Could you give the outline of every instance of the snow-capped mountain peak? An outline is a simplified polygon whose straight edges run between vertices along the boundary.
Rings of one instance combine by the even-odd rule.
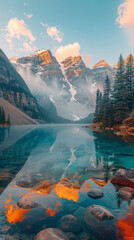
[[[50,50],[41,49],[30,55],[25,57],[18,58],[13,64],[25,80],[29,87],[41,106],[48,110],[49,106],[48,102],[56,109],[58,116],[59,116],[65,119],[74,120],[78,120],[87,117],[89,113],[93,112],[94,106],[95,94],[97,82],[101,78],[97,79],[95,70],[102,71],[102,68],[95,69],[91,70],[87,67],[83,61],[81,56],[69,57],[64,60],[60,66],[56,58],[52,54]],[[96,80],[96,86],[95,82]]]
[[[33,54],[38,55],[47,51],[46,49],[43,49],[35,51],[35,53]]]

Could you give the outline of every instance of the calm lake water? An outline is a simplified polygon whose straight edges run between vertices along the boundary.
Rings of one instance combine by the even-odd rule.
[[[0,239],[34,239],[37,233],[44,229],[51,228],[61,228],[68,237],[68,239],[94,239],[129,239],[134,239],[134,200],[128,201],[121,198],[118,193],[119,188],[113,185],[110,180],[119,168],[129,169],[134,168],[134,139],[129,139],[123,140],[122,138],[111,133],[98,133],[88,129],[83,125],[41,125],[39,126],[13,126],[9,128],[0,128]],[[108,210],[114,215],[114,219],[101,221],[94,217],[89,218],[87,223],[85,216],[88,208],[93,204],[102,206]],[[87,193],[93,188],[100,189],[103,193],[103,197],[99,199],[90,198]],[[71,219],[72,215],[74,216],[73,223]]]

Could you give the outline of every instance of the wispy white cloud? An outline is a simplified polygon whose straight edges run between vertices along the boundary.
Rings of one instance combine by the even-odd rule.
[[[80,55],[79,50],[80,52],[80,44],[78,42],[74,42],[76,43],[65,45],[67,46],[62,46],[57,49],[55,53],[55,56],[58,61],[61,62],[66,58],[70,56],[75,57],[75,56],[79,56]]]
[[[44,27],[46,27],[46,33],[47,33],[49,37],[52,37],[50,38],[59,42],[62,42],[63,38],[63,33],[55,26],[53,26],[51,27],[46,24],[42,22],[39,23]]]
[[[120,24],[120,27],[126,29],[128,32],[130,36],[131,41],[134,45],[134,0],[127,0],[125,1],[121,4],[119,5],[118,10],[118,16],[116,20],[116,22]]]
[[[29,52],[35,51],[36,47],[34,45],[33,47],[29,44],[26,42],[23,43],[23,48],[20,48],[20,51]]]
[[[62,42],[63,38],[63,33],[58,30],[57,27],[54,26],[50,27],[48,26],[46,30],[47,33],[50,38],[51,36],[51,39],[53,39],[59,42]]]
[[[46,24],[42,22],[39,23],[44,27],[46,26],[47,28],[47,24]]]
[[[24,14],[28,20],[29,19],[32,18],[33,15],[31,14],[24,13]]]
[[[16,39],[24,41],[24,43],[26,42],[31,45],[35,40],[35,38],[32,33],[30,29],[29,30],[27,26],[24,21],[25,20],[20,20],[16,18],[11,18],[13,19],[10,19],[7,26],[6,27],[6,38],[7,42],[11,43],[10,44],[10,47],[12,47],[13,41],[12,43],[13,39]]]

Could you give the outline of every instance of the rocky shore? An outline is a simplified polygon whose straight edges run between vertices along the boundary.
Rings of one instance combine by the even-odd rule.
[[[117,125],[110,128],[108,127],[104,127],[103,123],[102,122],[94,123],[90,125],[86,126],[86,128],[93,129],[91,130],[99,132],[108,131],[112,131],[114,134],[119,135],[125,137],[130,136],[134,136],[134,112],[130,115],[131,116],[122,121],[122,124]]]

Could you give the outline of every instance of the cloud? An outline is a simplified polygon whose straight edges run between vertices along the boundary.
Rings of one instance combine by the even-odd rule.
[[[62,33],[55,27],[54,26],[50,27],[48,26],[46,30],[47,33],[50,38],[51,36],[51,39],[53,39],[59,42],[62,42],[63,38],[63,33]]]
[[[52,27],[48,26],[49,25],[42,22],[40,22],[41,25],[46,28],[46,33],[47,33],[49,37],[52,37],[50,38],[59,42],[62,42],[63,38],[63,34],[60,30],[59,31],[57,27],[53,26]]]
[[[67,46],[62,46],[57,49],[55,53],[55,55],[56,59],[60,62],[64,60],[66,58],[70,56],[75,57],[75,56],[79,56],[80,54],[79,55],[80,48],[80,44],[78,42],[74,42],[76,43],[65,45]]]
[[[35,51],[36,47],[35,46],[33,47],[26,42],[24,42],[23,45],[24,48],[19,49],[22,51],[29,52]]]
[[[48,26],[42,22],[40,22],[40,23],[43,27]]]
[[[24,13],[24,14],[28,20],[29,19],[32,18],[33,15],[32,14],[28,14]]]
[[[6,38],[7,42],[9,42],[12,47],[12,40],[15,39],[20,39],[22,38],[29,42],[31,45],[35,40],[35,38],[32,33],[31,30],[28,29],[26,24],[25,24],[24,20],[20,20],[16,18],[11,18],[13,19],[10,19],[7,26],[6,27],[7,35],[6,33]]]
[[[126,1],[119,5],[118,10],[118,16],[116,20],[120,25],[120,27],[121,27],[127,30],[130,36],[131,41],[134,45],[134,0],[126,0]]]

